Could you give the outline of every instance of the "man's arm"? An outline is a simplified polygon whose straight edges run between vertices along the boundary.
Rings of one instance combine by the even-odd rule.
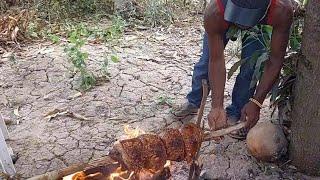
[[[278,8],[278,14],[282,8],[281,14],[281,18],[275,19],[273,25],[273,29],[271,41],[271,52],[270,57],[265,66],[261,81],[257,87],[254,97],[257,100],[262,104],[268,93],[277,79],[283,65],[285,55],[290,33],[290,29],[292,22],[293,16],[293,12],[290,7],[285,7],[281,8]],[[273,16],[276,17],[278,16]]]
[[[277,8],[273,16],[274,17],[272,37],[271,40],[271,52],[269,60],[267,60],[264,68],[264,72],[262,76],[261,80],[257,87],[256,92],[253,98],[262,104],[278,77],[284,62],[284,57],[286,50],[290,33],[290,29],[293,19],[293,11],[291,3],[286,0],[279,0]],[[248,102],[243,108],[241,114],[241,121],[247,121],[246,126],[250,128],[254,126],[257,122],[259,118],[260,110],[258,106],[252,102]]]
[[[211,1],[211,2],[205,12],[204,25],[207,35],[208,33],[208,37],[209,55],[210,55],[209,62],[209,82],[212,94],[212,108],[209,114],[208,119],[210,127],[215,130],[224,127],[226,124],[226,120],[225,113],[223,105],[224,97],[224,90],[226,78],[226,71],[224,57],[224,40],[223,42],[224,36],[224,21],[222,16],[218,8],[215,3],[217,1]]]

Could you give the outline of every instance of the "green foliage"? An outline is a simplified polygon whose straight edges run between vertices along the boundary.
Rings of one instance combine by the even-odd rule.
[[[83,40],[80,33],[76,31],[74,31],[70,33],[70,37],[68,39],[70,43],[65,49],[65,51],[68,55],[75,69],[75,70],[80,72],[81,83],[80,88],[83,90],[88,90],[93,87],[96,81],[96,79],[92,72],[88,72],[86,65],[86,61],[88,58],[88,54],[87,52],[83,52],[81,51],[81,47],[85,44],[85,40]]]
[[[108,13],[111,14],[113,13],[113,0],[49,0],[51,1],[45,0],[33,0],[33,2],[31,1],[40,18],[48,20],[50,23],[54,22],[58,22],[65,19],[69,18],[89,16],[92,16],[92,14],[99,14],[97,13],[106,14]]]
[[[160,105],[167,105],[171,107],[174,103],[174,99],[165,95],[162,95],[158,97],[157,104]]]
[[[112,16],[111,20],[112,24],[108,27],[107,28],[103,28],[96,26],[91,27],[87,24],[83,23],[76,23],[66,22],[64,25],[64,31],[66,31],[68,35],[66,36],[70,36],[70,32],[71,33],[75,32],[83,37],[88,39],[93,40],[104,42],[110,42],[116,40],[117,40],[122,37],[126,23],[120,16]]]
[[[270,96],[271,106],[275,109],[280,106],[283,111],[291,113],[291,107],[293,103],[293,90],[296,77],[296,65],[297,59],[301,59],[300,55],[301,47],[302,35],[303,19],[295,19],[291,29],[292,30],[289,38],[289,42],[287,50],[287,55],[285,59],[283,69],[282,67],[281,73],[277,82],[276,82],[269,95]],[[265,52],[255,52],[250,58],[250,62],[255,64],[255,70],[252,78],[251,85],[251,89],[261,78],[263,73],[263,69],[265,61],[269,59],[269,55],[271,50],[270,43],[271,43],[272,27],[264,25],[262,26],[257,26],[251,29],[239,33],[240,30],[235,28],[229,30],[227,36],[231,39],[236,39],[240,36],[243,41],[245,41],[249,38],[253,38],[256,40],[260,41],[263,46],[264,46]],[[238,62],[234,63],[228,73],[228,78],[230,78],[233,74],[241,65],[245,60],[239,60]],[[283,124],[282,119],[280,124]]]
[[[27,33],[30,37],[35,38],[39,38],[39,31],[40,31],[38,27],[38,24],[35,22],[30,22],[27,28]]]
[[[174,15],[172,10],[165,1],[161,0],[147,0],[146,5],[144,17],[144,20],[145,22],[153,27],[158,26],[166,26],[171,23],[173,22]]]
[[[110,57],[106,55],[105,56],[102,66],[101,71],[102,69],[102,73],[108,80],[110,77],[109,68],[109,64],[110,60],[114,63],[118,63],[119,61],[119,57],[117,55],[113,54]]]
[[[264,46],[263,50],[254,52],[250,58],[246,59],[241,59],[232,65],[231,69],[228,72],[228,79],[232,78],[231,77],[244,62],[249,63],[251,63],[251,66],[255,66],[255,71],[252,78],[251,84],[251,88],[255,86],[255,85],[260,79],[263,73],[262,73],[265,61],[269,59],[270,45],[272,29],[270,26],[262,25],[264,26],[258,25],[260,26],[256,26],[251,29],[247,30],[241,30],[235,26],[233,26],[228,30],[227,34],[227,38],[228,38],[234,41],[238,39],[239,37],[242,41],[242,44],[247,44],[240,49],[241,50],[248,46],[252,43],[256,41],[258,41]],[[251,43],[247,43],[250,39]]]
[[[126,25],[125,20],[124,20],[119,16],[113,16],[112,21],[112,23],[111,27],[107,28],[104,34],[104,37],[108,40],[112,40],[120,38],[123,34],[125,25]]]
[[[302,29],[303,21],[301,20],[297,20],[295,21],[294,21],[292,26],[291,35],[289,39],[289,50],[292,51],[300,51],[301,47],[302,35]]]
[[[60,37],[54,34],[49,34],[48,37],[51,41],[55,44],[60,42]]]

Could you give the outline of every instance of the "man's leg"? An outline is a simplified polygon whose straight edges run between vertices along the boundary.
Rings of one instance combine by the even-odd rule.
[[[190,92],[188,94],[186,98],[186,102],[174,108],[172,113],[177,117],[179,118],[183,118],[189,115],[197,114],[198,108],[200,107],[202,96],[202,87],[201,80],[204,79],[208,79],[208,69],[209,55],[208,38],[206,32],[203,37],[202,52],[202,54],[198,62],[195,64],[193,72],[192,81],[192,88]]]
[[[202,79],[204,79],[208,80],[208,69],[209,55],[208,38],[206,32],[204,35],[203,41],[202,54],[199,61],[195,64],[193,72],[192,81],[192,90],[188,93],[187,98],[188,102],[192,104],[198,108],[200,107],[202,96]]]
[[[242,46],[241,59],[246,59],[243,63],[240,68],[240,73],[237,75],[234,87],[232,93],[232,104],[226,108],[228,119],[232,123],[234,123],[240,119],[241,114],[241,110],[243,107],[249,100],[254,94],[256,86],[250,88],[252,77],[254,73],[256,62],[253,62],[251,56],[256,52],[262,53],[266,51],[263,45],[259,40],[255,38],[246,37],[242,39]],[[259,35],[259,38],[261,38],[261,35]]]
[[[173,114],[178,117],[182,117],[182,118],[188,115],[195,114],[197,113],[199,107],[200,107],[202,96],[202,79],[204,79],[208,80],[208,71],[209,55],[208,38],[206,32],[203,37],[202,54],[199,61],[195,64],[193,72],[192,81],[192,88],[190,92],[188,94],[186,98],[187,98],[187,102],[181,105],[173,110]],[[228,41],[225,36],[224,40],[226,45]]]

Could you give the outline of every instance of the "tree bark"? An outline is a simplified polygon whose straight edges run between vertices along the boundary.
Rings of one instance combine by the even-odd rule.
[[[299,59],[298,66],[297,80],[294,95],[295,93],[292,117],[292,128],[290,148],[289,150],[292,163],[301,171],[310,175],[320,175],[320,23],[320,4],[319,0],[309,0],[306,9],[305,26],[304,24],[302,47],[303,58]]]

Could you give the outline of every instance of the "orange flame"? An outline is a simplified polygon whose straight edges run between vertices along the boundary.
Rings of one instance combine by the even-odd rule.
[[[170,160],[167,160],[165,165],[163,166],[166,167],[170,167],[172,163],[171,162]]]
[[[139,127],[132,129],[134,128],[130,128],[130,126],[126,124],[125,126],[124,124],[124,131],[127,139],[128,138],[135,138],[142,134],[145,134],[145,131],[142,130],[138,128]]]
[[[108,180],[130,180],[134,174],[134,172],[131,172],[128,178],[123,177],[123,176],[127,176],[128,172],[129,171],[122,171],[120,166],[116,171],[116,172],[110,174],[110,177],[109,175]]]

